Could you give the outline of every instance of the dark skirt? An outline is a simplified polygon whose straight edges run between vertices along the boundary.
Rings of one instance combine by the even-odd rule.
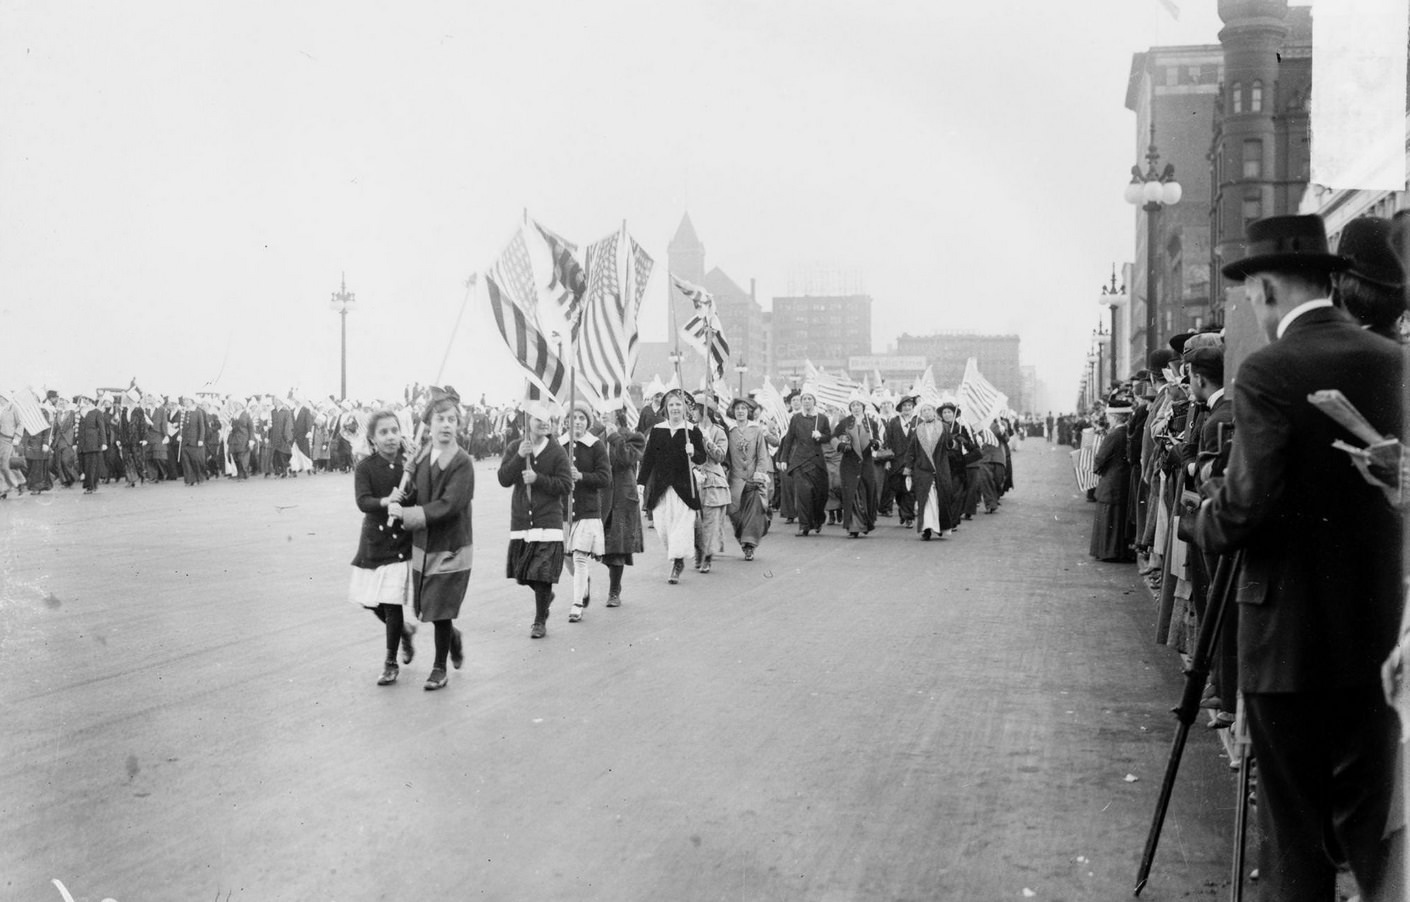
[[[742,545],[757,546],[768,531],[771,520],[771,514],[767,506],[764,491],[758,484],[746,483],[741,490],[739,504],[730,512],[730,518],[733,525],[735,538]]]
[[[1096,503],[1090,547],[1091,556],[1101,561],[1122,562],[1134,561],[1134,554],[1129,547],[1132,540],[1125,504]]]
[[[781,515],[787,520],[796,519],[797,515],[794,492],[794,481],[792,473],[786,471],[778,475],[779,496],[780,495],[778,507]]]
[[[623,566],[634,566],[634,557],[633,553],[616,553],[608,552],[602,556],[601,561],[606,567]]]
[[[799,526],[806,529],[817,528],[825,524],[829,490],[829,480],[828,471],[825,465],[817,462],[806,462],[789,468],[788,475],[792,478],[793,484],[796,514]]]
[[[564,562],[564,546],[563,541],[531,542],[520,539],[511,539],[508,548],[506,574],[507,578],[514,579],[523,586],[533,582],[556,583],[560,577]]]

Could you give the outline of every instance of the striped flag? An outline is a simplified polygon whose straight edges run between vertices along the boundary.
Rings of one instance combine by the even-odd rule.
[[[586,253],[587,288],[577,335],[577,364],[580,382],[585,382],[604,401],[624,398],[637,360],[638,350],[638,313],[653,261],[629,235],[624,229],[588,246]]]
[[[762,386],[756,394],[756,400],[759,404],[761,417],[773,420],[780,430],[787,430],[790,419],[788,406],[779,390],[773,384],[770,379],[766,377]]]
[[[962,381],[957,391],[958,401],[970,422],[977,428],[985,428],[1008,406],[1008,397],[999,391],[980,374],[975,358],[969,358]]]
[[[549,262],[545,268],[548,278],[547,284],[540,290],[555,306],[576,337],[581,318],[583,298],[587,286],[583,269],[573,256],[577,247],[536,221],[532,223],[548,252]]]
[[[938,405],[944,400],[935,381],[933,373],[933,367],[928,365],[918,379],[913,383],[910,393],[918,397],[918,403],[923,402]]]
[[[511,353],[532,380],[551,397],[561,402],[567,395],[569,370],[562,357],[561,343],[570,339],[562,330],[568,326],[562,315],[563,292],[554,288],[560,278],[553,263],[546,264],[555,272],[544,271],[544,261],[550,261],[554,252],[549,249],[541,231],[520,226],[515,232],[508,245],[486,273],[484,281],[496,325]],[[540,257],[540,269],[535,268],[534,257]]]
[[[860,388],[857,383],[849,379],[829,374],[823,369],[816,367],[809,361],[805,361],[805,389],[811,389],[819,406],[825,408],[835,407],[846,412],[851,396]]]
[[[31,435],[37,435],[50,427],[50,422],[41,407],[38,396],[30,388],[24,388],[13,393],[12,398],[19,414],[22,428]]]
[[[672,275],[672,282],[695,306],[696,314],[680,328],[680,335],[690,346],[703,356],[707,356],[713,376],[723,377],[730,350],[729,345],[716,311],[713,296],[703,288]]]
[[[1096,438],[1094,430],[1087,429],[1083,431],[1080,448],[1071,452],[1071,458],[1073,463],[1075,476],[1079,490],[1084,493],[1096,487],[1100,478],[1095,474],[1094,469],[1096,446]]]

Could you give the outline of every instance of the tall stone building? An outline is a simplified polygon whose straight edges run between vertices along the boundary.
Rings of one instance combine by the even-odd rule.
[[[772,348],[772,372],[784,377],[802,374],[807,361],[831,371],[847,370],[850,357],[871,355],[871,296],[863,294],[777,297],[773,299],[770,321]]]
[[[1008,396],[1010,408],[1022,412],[1029,401],[1026,396],[1019,351],[1020,339],[1018,335],[988,335],[955,332],[916,336],[903,333],[897,340],[897,354],[924,357],[932,370],[937,386],[943,391],[956,389],[962,380],[968,359],[974,358],[981,374],[1000,391]]]
[[[1179,203],[1149,214],[1141,205],[1134,209],[1135,237],[1134,265],[1128,285],[1130,303],[1118,311],[1117,331],[1127,339],[1126,352],[1117,356],[1134,370],[1144,363],[1147,344],[1148,303],[1155,303],[1156,347],[1164,346],[1171,334],[1205,323],[1210,315],[1210,234],[1211,178],[1208,155],[1222,76],[1223,52],[1218,45],[1155,47],[1133,55],[1125,105],[1137,115],[1132,162],[1145,174],[1150,151],[1158,153],[1157,170],[1171,164],[1183,194]],[[1148,216],[1154,216],[1155,298],[1148,300],[1148,243],[1152,231]]]
[[[1219,271],[1223,264],[1240,259],[1245,253],[1244,237],[1247,223],[1259,218],[1297,213],[1307,187],[1310,169],[1310,133],[1309,102],[1311,94],[1312,19],[1310,7],[1289,7],[1286,0],[1219,0],[1219,15],[1225,24],[1219,35],[1224,57],[1224,75],[1215,114],[1210,156],[1215,174],[1211,271],[1212,297],[1221,314],[1228,286]]]

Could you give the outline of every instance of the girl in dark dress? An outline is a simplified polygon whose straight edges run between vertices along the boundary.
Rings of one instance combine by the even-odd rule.
[[[414,628],[404,624],[404,607],[410,597],[412,536],[399,522],[389,522],[388,508],[406,497],[398,485],[406,465],[399,423],[391,410],[379,410],[370,421],[370,438],[376,453],[363,460],[355,472],[354,489],[357,506],[364,514],[357,554],[353,560],[349,594],[350,601],[370,610],[385,624],[386,652],[383,671],[377,685],[388,685],[395,682],[399,674],[396,656],[399,643],[403,649],[403,663],[410,663],[414,654],[412,639]]]
[[[634,554],[644,551],[640,498],[637,487],[637,471],[645,449],[646,438],[627,426],[623,411],[618,410],[614,425],[609,425],[601,438],[606,442],[612,482],[603,493],[602,507],[605,544],[605,551],[602,560],[609,572],[608,608],[621,606],[621,583],[624,567],[634,565]]]
[[[443,688],[447,683],[446,656],[457,670],[464,664],[461,632],[453,626],[467,591],[473,562],[472,503],[474,492],[474,473],[471,458],[455,441],[460,419],[459,397],[449,385],[443,390],[435,387],[424,417],[429,423],[430,441],[416,456],[408,497],[404,503],[390,503],[389,511],[402,519],[413,538],[411,583],[414,609],[421,621],[434,623],[436,658],[424,688],[429,691]]]
[[[556,408],[542,400],[525,403],[523,410],[528,419],[528,435],[507,447],[498,472],[499,483],[504,487],[512,487],[510,535],[505,576],[533,589],[536,610],[529,637],[536,639],[546,637],[546,623],[554,597],[553,586],[561,576],[564,560],[564,508],[573,484],[568,454],[552,435]]]

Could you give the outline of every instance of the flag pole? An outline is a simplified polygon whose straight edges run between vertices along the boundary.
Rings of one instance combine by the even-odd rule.
[[[568,446],[565,450],[571,467],[575,467],[573,429],[573,409],[576,402],[576,367],[574,357],[569,356],[569,406],[565,417],[568,429]],[[576,571],[572,553],[573,501],[573,494],[576,482],[570,479],[570,489],[566,499],[564,539],[566,553],[567,569],[571,575]],[[570,324],[568,342],[570,355],[575,355],[576,339]],[[559,335],[559,352],[561,357],[563,351],[563,339]],[[578,603],[581,599],[574,599],[574,604]]]

